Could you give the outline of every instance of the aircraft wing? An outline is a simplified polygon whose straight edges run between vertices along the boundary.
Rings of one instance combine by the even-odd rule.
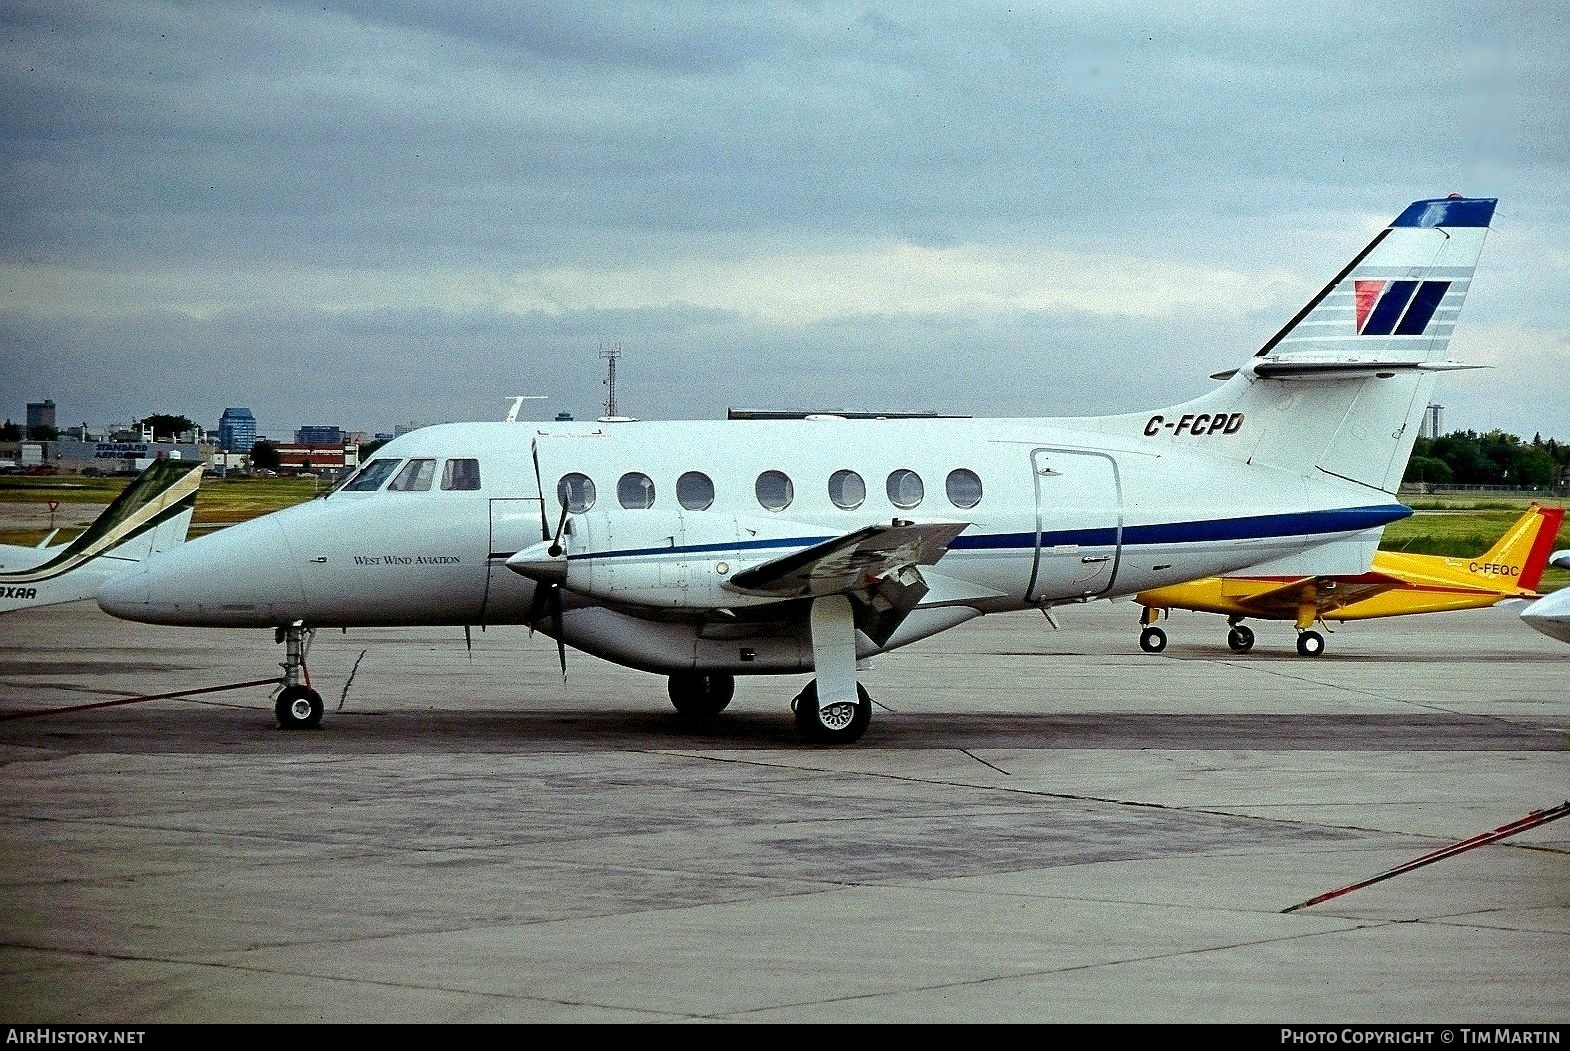
[[[1255,588],[1227,595],[1230,599],[1259,616],[1293,617],[1305,603],[1312,605],[1321,613],[1341,608],[1401,586],[1403,582],[1399,578],[1372,572],[1356,576],[1317,577],[1311,576],[1277,581],[1257,578],[1242,578]]]
[[[916,524],[896,520],[890,524],[865,527],[736,573],[727,581],[727,588],[748,594],[789,599],[845,594],[852,600],[857,627],[881,646],[897,626],[930,589],[916,566],[937,564],[954,540],[970,523],[942,523]]]

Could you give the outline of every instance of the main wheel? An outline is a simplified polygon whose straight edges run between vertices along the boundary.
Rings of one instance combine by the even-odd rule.
[[[1167,639],[1163,630],[1157,627],[1148,626],[1141,633],[1139,643],[1142,650],[1149,653],[1159,653],[1166,647]]]
[[[1324,651],[1325,641],[1322,635],[1316,631],[1308,630],[1299,634],[1297,641],[1297,652],[1303,656],[1318,656]]]
[[[287,687],[279,694],[274,708],[280,730],[311,729],[319,726],[324,710],[322,698],[315,690],[302,685]]]
[[[713,717],[725,709],[733,698],[735,682],[734,676],[727,674],[711,674],[686,673],[669,676],[668,693],[675,708],[682,715],[695,718]]]
[[[857,702],[834,702],[821,708],[818,703],[816,680],[811,680],[792,703],[799,730],[808,741],[821,744],[850,744],[859,739],[869,726],[872,713],[872,700],[863,686],[857,684]]]
[[[1255,641],[1255,636],[1251,629],[1241,624],[1230,628],[1227,638],[1228,646],[1237,653],[1247,653],[1252,647]]]

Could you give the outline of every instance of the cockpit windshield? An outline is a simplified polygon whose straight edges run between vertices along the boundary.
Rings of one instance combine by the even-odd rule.
[[[368,463],[334,491],[345,491],[366,492],[378,490],[397,467],[401,461],[397,459],[376,459]]]

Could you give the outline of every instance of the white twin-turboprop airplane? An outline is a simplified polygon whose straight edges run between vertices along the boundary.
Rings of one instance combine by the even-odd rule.
[[[150,559],[104,585],[98,603],[115,616],[162,624],[270,628],[289,646],[276,711],[281,727],[317,726],[323,701],[301,678],[304,643],[318,627],[528,624],[579,650],[668,677],[670,701],[686,716],[713,717],[731,701],[735,675],[815,673],[792,704],[801,733],[816,743],[852,743],[868,728],[873,704],[857,680],[858,662],[991,613],[1114,597],[1288,559],[1294,572],[1366,573],[1384,526],[1411,513],[1395,496],[1438,373],[1463,366],[1444,357],[1497,202],[1453,197],[1410,204],[1282,329],[1210,394],[1154,412],[1083,418],[803,418],[676,422],[466,423],[427,427],[398,437],[327,497],[215,533]]]

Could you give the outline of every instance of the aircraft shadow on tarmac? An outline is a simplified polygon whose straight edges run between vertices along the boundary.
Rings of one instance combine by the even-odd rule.
[[[821,748],[801,742],[792,720],[772,709],[754,712],[732,710],[712,719],[696,720],[659,710],[589,711],[578,709],[510,711],[331,711],[319,731],[277,731],[270,710],[222,703],[161,701],[156,704],[10,718],[0,724],[0,744],[84,752],[263,754],[509,753],[561,750],[782,750],[811,753]],[[1240,715],[1092,713],[1056,714],[885,713],[860,749],[1009,749],[1338,750],[1345,751],[1566,750],[1564,727],[1534,720],[1445,713]]]

